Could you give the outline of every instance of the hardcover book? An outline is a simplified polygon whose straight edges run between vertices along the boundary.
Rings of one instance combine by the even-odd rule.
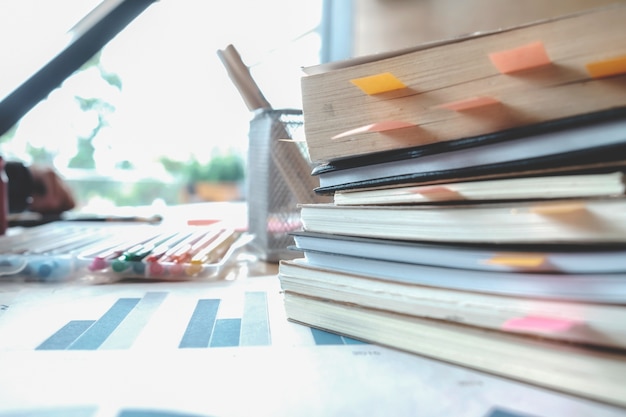
[[[295,243],[293,250],[302,252],[310,259],[315,258],[317,253],[348,256],[386,261],[412,265],[421,265],[454,269],[483,271],[520,272],[567,274],[597,274],[626,273],[626,245],[542,245],[455,243],[439,243],[386,239],[301,231],[291,233]]]
[[[626,355],[621,351],[593,348],[491,330],[455,323],[369,308],[286,292],[285,297],[286,314],[290,320],[328,331],[432,358],[567,393],[620,407],[626,407]]]
[[[626,318],[626,310],[619,305],[565,300],[528,298],[521,295],[506,295],[453,289],[373,278],[362,274],[344,272],[312,265],[301,259],[281,261],[278,274],[283,291],[345,304],[468,325],[500,331],[574,343],[618,349],[626,349],[626,329],[622,324]],[[358,335],[358,330],[354,328],[354,334]]]
[[[341,160],[318,165],[311,173],[319,178],[318,194],[327,194],[335,191],[415,183],[451,182],[466,179],[482,179],[537,175],[564,172],[581,172],[608,169],[625,166],[626,144],[626,112],[614,111],[608,113],[589,115],[572,120],[567,124],[530,126],[507,132],[498,132],[485,137],[467,139],[411,150],[403,150]]]
[[[387,187],[382,187],[373,189],[336,191],[333,196],[335,205],[412,204],[463,201],[539,200],[546,200],[560,198],[566,198],[612,196],[623,195],[626,190],[623,172],[523,177],[493,180],[452,182],[435,185],[422,185]]]
[[[419,46],[413,49],[378,55],[337,64],[330,70],[307,68],[301,82],[306,135],[310,157],[316,163],[392,150],[418,147],[604,110],[626,106],[626,97],[623,93],[626,83],[626,44],[622,41],[626,36],[626,5],[617,4],[531,24]]]
[[[304,230],[313,232],[418,241],[461,243],[487,243],[548,244],[626,244],[626,198],[617,198],[575,199],[497,203],[443,205],[392,205],[340,206],[332,204],[306,204],[301,206],[300,216]]]

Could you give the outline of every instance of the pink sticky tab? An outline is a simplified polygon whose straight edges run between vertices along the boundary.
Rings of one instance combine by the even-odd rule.
[[[531,213],[548,216],[556,216],[572,214],[582,214],[587,211],[586,206],[582,203],[569,203],[548,203],[536,206],[529,209]]]
[[[187,225],[192,226],[201,226],[212,225],[220,222],[222,220],[214,219],[190,219],[188,220],[187,221]]]
[[[501,103],[496,99],[491,97],[484,96],[480,97],[474,97],[470,98],[447,103],[436,106],[436,108],[441,108],[459,112],[493,105]]]
[[[458,192],[447,187],[441,186],[427,186],[425,187],[419,187],[411,190],[412,193],[419,194],[425,197],[426,199],[434,201],[448,201],[463,200],[464,198],[462,194]]]
[[[331,139],[337,139],[357,134],[371,132],[381,132],[399,129],[417,126],[411,123],[400,121],[392,121],[384,121],[371,124],[353,129],[339,134],[332,137]]]
[[[602,78],[626,73],[626,55],[624,55],[605,60],[592,62],[587,64],[586,67],[588,72],[592,78]]]
[[[527,45],[512,49],[489,54],[489,57],[494,66],[503,74],[507,74],[534,68],[551,64],[551,61],[542,42],[538,41]]]
[[[505,322],[502,326],[502,330],[513,331],[538,331],[558,333],[565,332],[573,329],[574,327],[581,326],[584,322],[577,320],[545,317],[533,316],[528,316],[524,317],[514,318]]]
[[[392,74],[388,72],[350,80],[350,82],[360,88],[364,92],[369,95],[373,95],[405,88],[407,86]]]

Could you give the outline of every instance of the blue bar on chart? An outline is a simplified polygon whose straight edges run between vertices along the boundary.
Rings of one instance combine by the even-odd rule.
[[[208,348],[216,318],[218,308],[220,303],[220,299],[200,299],[197,303],[194,311],[179,345],[179,348]]]
[[[342,336],[342,337],[344,344],[349,345],[356,345],[369,344],[369,343],[359,340],[351,338],[346,336]]]
[[[147,325],[153,314],[167,297],[168,292],[158,292],[148,292],[144,295],[136,306],[117,328],[111,334],[101,345],[99,349],[126,349],[130,348],[142,329]]]
[[[356,344],[365,344],[367,343],[358,340],[314,328],[311,328],[311,332],[313,336],[316,345],[333,345]]]
[[[178,348],[234,347],[239,346],[268,346],[271,342],[271,336],[268,315],[267,296],[266,292],[246,292],[244,296],[244,310],[241,318],[232,318],[216,319],[221,299],[207,299],[199,300],[193,313]]]
[[[65,349],[74,350],[93,350],[98,349],[101,345],[127,316],[137,304],[141,300],[138,298],[119,298],[110,309],[97,320],[72,320],[34,349],[39,350],[61,350]]]
[[[141,298],[119,298],[111,308],[84,333],[75,340],[67,349],[72,350],[93,350],[98,349],[101,345],[127,316],[138,303]]]
[[[72,320],[38,346],[35,350],[59,350],[70,349],[74,350],[117,349],[129,348],[152,315],[160,305],[167,295],[167,292],[148,292],[141,298],[119,298],[110,309],[97,320]]]
[[[148,292],[141,298],[119,298],[98,320],[71,320],[39,345],[35,350],[66,350],[130,349],[138,336],[167,297],[169,292]],[[180,348],[208,348],[250,346],[269,346],[272,340],[269,320],[267,292],[245,292],[242,317],[217,318],[220,304],[227,301],[218,298],[196,300],[196,304],[178,346]],[[364,342],[316,329],[310,329],[315,345],[340,345],[363,344]]]
[[[232,347],[239,346],[240,341],[241,319],[235,318],[230,318],[226,319],[220,319],[216,320],[210,343],[210,347]]]
[[[97,321],[93,320],[74,320],[69,322],[38,346],[37,345],[36,350],[62,350],[66,349],[79,337]]]
[[[268,311],[267,294],[264,292],[246,292],[245,297],[244,310],[241,325],[241,329],[240,346],[267,346],[271,344],[271,337]]]
[[[484,417],[524,417],[526,416],[513,412],[498,408],[494,408]],[[527,416],[525,417],[530,417],[531,416]]]

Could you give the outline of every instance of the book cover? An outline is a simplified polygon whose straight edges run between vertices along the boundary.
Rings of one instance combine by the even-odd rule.
[[[310,258],[315,258],[315,252],[381,260],[385,261],[447,268],[486,271],[580,274],[626,273],[626,245],[541,245],[453,243],[435,243],[386,239],[301,231],[291,233],[295,243],[293,250],[302,252]]]
[[[626,407],[626,357],[623,353],[604,349],[596,349],[565,343],[561,343],[442,321],[422,318],[325,300],[287,292],[284,301],[287,316],[290,320],[343,335],[481,371],[620,407]]]
[[[626,151],[626,117],[573,127],[569,129],[530,133],[527,135],[508,140],[484,143],[478,146],[467,146],[441,152],[432,151],[406,152],[403,158],[399,153],[378,155],[368,159],[363,158],[319,165],[311,173],[319,177],[318,194],[332,190],[358,188],[414,182],[420,182],[503,175],[514,175],[526,171],[567,169],[604,164],[611,166],[620,165]]]
[[[531,298],[523,296],[476,292],[375,279],[364,275],[349,273],[313,266],[304,262],[284,260],[279,267],[279,278],[282,289],[287,292],[368,308],[480,327],[500,331],[534,336],[549,339],[617,349],[626,349],[626,328],[620,324],[626,320],[626,310],[620,305]]]
[[[311,159],[317,163],[389,150],[410,148],[496,132],[511,128],[626,106],[626,98],[622,93],[626,82],[625,67],[626,45],[622,42],[626,32],[626,8],[623,3],[483,35],[434,44],[421,48],[328,71],[303,76],[301,82],[306,135]]]
[[[313,232],[418,241],[461,243],[510,243],[544,245],[549,244],[626,244],[626,199],[622,197],[590,199],[569,199],[546,201],[443,205],[395,205],[339,206],[332,204],[317,204],[301,205],[300,216],[304,230]]]
[[[604,273],[572,274],[539,272],[535,273],[526,272],[492,271],[485,271],[404,263],[361,257],[333,254],[322,252],[307,251],[303,262],[314,267],[341,272],[361,275],[376,279],[408,284],[445,288],[449,289],[542,299],[613,304],[626,304],[626,273]]]
[[[463,201],[539,200],[563,198],[577,198],[623,195],[626,190],[626,185],[623,172],[612,172],[609,173],[561,175],[526,177],[492,180],[451,182],[437,185],[420,185],[383,187],[370,189],[336,191],[333,196],[333,202],[337,205],[403,204],[410,204]]]

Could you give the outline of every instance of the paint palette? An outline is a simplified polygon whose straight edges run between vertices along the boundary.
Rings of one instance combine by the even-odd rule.
[[[0,237],[0,279],[15,279],[44,282],[83,280],[95,283],[112,282],[129,278],[140,278],[160,280],[186,280],[218,276],[235,251],[250,242],[250,236],[239,231],[216,224],[207,226],[165,227],[161,225],[116,223],[65,222],[61,221],[27,229],[23,233]]]

